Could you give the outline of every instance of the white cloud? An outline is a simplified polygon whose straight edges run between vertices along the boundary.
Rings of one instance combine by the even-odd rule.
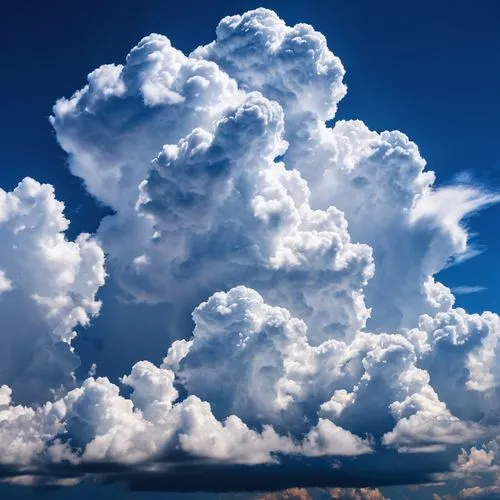
[[[11,281],[7,278],[4,272],[5,271],[0,270],[0,294],[4,292],[12,290],[13,286]]]
[[[83,179],[90,193],[115,211],[101,222],[96,239],[85,234],[70,242],[63,236],[68,224],[51,188],[26,178],[11,194],[0,190],[0,311],[8,332],[22,332],[0,340],[15,356],[1,356],[0,440],[11,445],[1,458],[4,463],[111,462],[175,461],[182,455],[225,464],[279,463],[280,456],[374,456],[383,447],[400,452],[438,452],[463,443],[492,438],[500,422],[497,392],[500,318],[494,313],[470,314],[454,306],[453,292],[434,278],[441,269],[470,255],[473,247],[463,220],[500,198],[466,184],[437,188],[416,145],[400,131],[371,132],[361,121],[339,121],[332,127],[326,125],[346,91],[341,63],[327,47],[325,37],[306,24],[289,27],[270,10],[260,9],[221,20],[215,41],[185,56],[162,35],[151,34],[132,49],[123,65],[103,65],[88,76],[87,86],[55,104],[51,120],[62,148],[70,155],[71,172]],[[160,367],[147,360],[137,361],[119,385],[94,373],[75,388],[69,380],[76,361],[70,345],[78,326],[86,326],[100,308],[94,294],[105,281],[103,249],[109,256],[109,280],[133,302],[145,303],[144,314],[158,314],[167,331],[153,348],[167,353]],[[39,379],[44,390],[65,384],[55,401],[34,408],[12,404],[31,389],[40,395]],[[471,451],[458,465],[493,459],[494,451]],[[141,331],[126,326],[112,338],[134,336],[141,343]],[[194,331],[184,314],[193,311]]]
[[[48,441],[55,437],[63,428],[61,422],[61,417],[63,413],[63,406],[60,402],[54,403],[48,402],[36,409],[24,406],[11,404],[11,389],[3,385],[0,389],[0,441],[2,445],[2,451],[0,455],[0,464],[6,464],[20,466],[32,464],[45,453]]]
[[[332,422],[326,419],[320,418],[317,425],[305,436],[304,443],[302,448],[303,452],[306,456],[339,455],[343,456],[356,455],[360,455],[372,452],[371,446],[368,440],[363,440],[346,430],[339,427]]]
[[[2,293],[0,304],[0,325],[2,332],[0,343],[0,372],[2,382],[12,385],[16,392],[16,397],[28,402],[48,397],[48,389],[56,389],[69,378],[77,360],[71,349],[71,341],[76,336],[75,327],[88,325],[91,318],[99,312],[100,303],[95,297],[97,290],[105,283],[104,253],[91,235],[82,234],[73,241],[66,239],[65,232],[70,222],[63,215],[64,205],[55,199],[52,186],[39,183],[30,178],[25,178],[12,192],[0,191],[0,263],[2,270],[0,274],[0,286]]]
[[[483,449],[479,449],[475,447],[472,447],[469,452],[462,448],[454,466],[454,470],[463,474],[471,474],[485,472],[491,472],[495,470],[492,464],[496,454],[491,450],[488,451]],[[498,465],[496,469],[498,471]]]
[[[466,286],[460,286],[454,287],[450,290],[456,295],[463,295],[476,293],[487,290],[484,286],[480,286],[476,285],[471,286],[464,285]]]
[[[87,85],[68,99],[60,99],[54,107],[51,119],[61,145],[70,155],[72,172],[83,178],[90,192],[95,196],[115,209],[127,210],[136,200],[138,183],[147,175],[149,163],[165,143],[175,142],[196,127],[209,127],[224,109],[241,101],[242,94],[237,88],[236,82],[232,80],[213,63],[188,58],[172,46],[167,37],[157,34],[152,34],[142,39],[130,52],[124,65],[107,64],[89,74]]]
[[[373,248],[377,271],[365,290],[366,303],[372,310],[369,326],[380,331],[389,331],[414,325],[420,314],[445,310],[453,305],[453,296],[439,284],[434,284],[431,276],[447,265],[449,258],[461,259],[470,252],[467,233],[460,222],[478,210],[499,200],[497,195],[484,192],[467,184],[434,189],[434,172],[425,170],[425,162],[415,144],[399,131],[372,132],[360,121],[337,121],[333,128],[325,126],[325,120],[333,118],[337,104],[345,93],[342,65],[328,49],[322,36],[305,24],[289,28],[273,13],[263,8],[243,15],[225,18],[218,26],[216,41],[195,51],[193,55],[215,61],[246,90],[258,90],[281,104],[285,117],[285,138],[290,146],[283,158],[288,168],[297,169],[307,181],[313,208],[325,208],[333,205],[344,212],[353,241],[367,243]]]
[[[219,24],[216,31],[217,37],[215,41],[194,51],[193,56],[202,60],[213,60],[247,91],[258,90],[271,99],[279,102],[285,110],[294,113],[309,113],[324,121],[334,117],[338,103],[346,93],[346,86],[342,81],[345,71],[339,59],[328,49],[325,37],[307,24],[298,24],[290,28],[272,11],[262,8],[239,15],[226,17]]]
[[[184,355],[177,372],[181,382],[188,391],[212,402],[221,414],[226,416],[234,413],[245,418],[260,421],[271,421],[297,399],[305,398],[304,382],[318,370],[315,352],[307,342],[306,327],[302,321],[292,318],[287,310],[266,305],[261,296],[251,289],[240,287],[231,290],[227,293],[217,293],[195,310],[193,316],[196,325],[189,349]]]

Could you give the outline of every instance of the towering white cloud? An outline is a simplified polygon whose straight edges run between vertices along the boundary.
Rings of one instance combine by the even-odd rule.
[[[343,214],[333,207],[323,210],[312,210],[309,204],[309,190],[298,172],[287,170],[284,164],[272,160],[287,147],[283,140],[283,117],[280,107],[258,94],[250,94],[241,106],[230,110],[215,126],[214,135],[198,128],[176,145],[166,145],[153,163],[153,169],[146,181],[141,184],[137,208],[139,216],[146,216],[151,222],[150,247],[134,259],[128,281],[135,290],[139,284],[138,295],[148,292],[146,286],[154,287],[150,299],[168,301],[197,295],[200,286],[209,291],[229,288],[243,283],[253,286],[269,300],[287,307],[295,314],[309,318],[318,342],[334,334],[341,337],[353,335],[363,325],[368,313],[363,304],[361,289],[372,273],[371,251],[367,246],[351,243]],[[299,286],[303,293],[296,294]]]
[[[334,117],[336,105],[345,94],[342,65],[327,48],[324,37],[305,24],[289,28],[272,11],[260,10],[226,18],[218,25],[216,41],[196,50],[193,55],[216,62],[245,89],[259,89],[267,96],[279,102],[285,114],[285,138],[290,143],[284,159],[288,167],[298,169],[309,184],[313,208],[323,208],[333,205],[343,211],[349,223],[349,231],[353,240],[369,244],[374,252],[378,271],[365,290],[367,304],[372,308],[370,327],[381,331],[413,326],[420,314],[448,309],[455,301],[449,290],[433,280],[432,276],[443,268],[451,258],[467,253],[468,234],[460,225],[461,219],[500,198],[472,187],[456,186],[434,190],[435,173],[424,170],[425,164],[415,144],[399,131],[377,133],[369,130],[361,121],[339,121],[331,128],[325,125],[325,121]],[[384,293],[389,286],[391,294]]]
[[[375,466],[380,452],[390,457],[399,452],[398,465],[414,472],[413,453],[439,453],[441,468],[452,467],[456,445],[487,440],[488,451],[474,451],[470,459],[494,461],[498,416],[498,343],[500,321],[496,313],[471,314],[454,307],[454,294],[434,277],[446,265],[469,257],[472,247],[463,220],[499,199],[497,195],[464,184],[438,188],[416,145],[399,131],[373,132],[360,121],[340,121],[328,126],[345,91],[343,66],[328,48],[324,36],[305,24],[288,27],[273,11],[260,9],[221,20],[214,41],[186,56],[161,35],[149,35],[130,51],[124,65],[105,65],[89,74],[87,86],[55,104],[51,120],[61,145],[69,155],[71,172],[83,179],[89,192],[114,211],[100,225],[95,240],[87,234],[70,243],[63,237],[67,224],[50,188],[26,179],[13,193],[0,195],[2,247],[0,251],[0,308],[11,296],[30,304],[36,312],[24,338],[37,339],[31,374],[46,370],[39,343],[71,373],[71,340],[78,325],[85,325],[100,309],[94,293],[104,283],[103,250],[109,255],[109,280],[132,302],[144,302],[144,313],[162,314],[166,332],[154,347],[166,354],[161,366],[139,359],[119,383],[93,375],[76,387],[67,384],[56,401],[34,408],[12,404],[10,387],[0,389],[0,437],[16,445],[16,455],[5,454],[1,461],[13,464],[123,462],[141,471],[166,463],[278,464],[291,457],[358,456]],[[24,387],[5,369],[0,382],[13,385],[14,400]],[[350,475],[356,470],[353,460],[343,459]],[[120,335],[141,337],[141,332],[123,330]],[[30,350],[19,344],[19,358]],[[180,339],[168,346],[167,337]]]

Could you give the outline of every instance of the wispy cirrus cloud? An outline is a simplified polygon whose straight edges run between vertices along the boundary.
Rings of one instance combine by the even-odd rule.
[[[452,292],[456,295],[463,295],[477,293],[484,291],[488,288],[481,286],[459,286],[451,288]]]

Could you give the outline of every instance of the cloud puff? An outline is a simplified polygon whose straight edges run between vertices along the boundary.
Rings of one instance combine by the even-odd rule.
[[[244,14],[224,18],[219,24],[216,31],[217,39],[207,46],[197,48],[192,56],[204,60],[213,60],[245,90],[258,90],[271,99],[280,103],[286,111],[311,114],[324,121],[334,117],[337,104],[346,93],[346,87],[342,81],[345,71],[339,59],[328,49],[325,37],[307,24],[298,24],[290,28],[272,11],[265,9],[258,9]]]
[[[150,161],[165,143],[176,141],[196,127],[209,126],[226,107],[241,100],[242,96],[235,81],[231,79],[213,63],[189,58],[171,46],[170,41],[163,35],[151,34],[140,41],[127,56],[125,65],[103,65],[88,75],[88,84],[69,99],[61,99],[55,104],[51,120],[61,145],[70,155],[70,167],[73,173],[83,178],[90,193],[116,209],[125,208],[136,200],[138,183],[147,175]]]
[[[48,441],[54,438],[62,428],[60,420],[62,413],[61,403],[53,404],[49,402],[35,409],[30,407],[11,404],[11,398],[12,390],[6,385],[0,387],[0,437],[3,449],[0,459],[0,464],[23,466],[33,463],[36,458],[41,456],[45,453]]]
[[[27,179],[12,193],[0,195],[0,232],[5,230],[0,265],[0,308],[12,296],[32,305],[41,330],[29,328],[31,339],[43,339],[53,357],[70,359],[74,329],[100,310],[94,294],[104,282],[103,250],[108,254],[108,290],[120,289],[130,303],[142,303],[144,314],[159,315],[166,331],[154,347],[166,355],[161,364],[139,359],[119,382],[93,375],[76,385],[66,382],[53,400],[33,408],[12,403],[23,388],[8,371],[0,395],[0,436],[16,449],[0,457],[3,464],[33,466],[33,474],[79,474],[108,470],[136,487],[176,488],[175,475],[179,470],[202,488],[212,487],[210,470],[231,470],[232,488],[248,485],[249,477],[262,471],[283,486],[299,486],[315,479],[322,485],[357,485],[392,481],[387,474],[412,481],[429,479],[431,473],[450,471],[463,475],[465,464],[494,456],[497,451],[476,451],[456,462],[459,446],[484,441],[493,450],[498,426],[498,343],[500,320],[496,313],[470,314],[454,306],[454,294],[434,276],[446,266],[470,256],[472,246],[463,220],[500,198],[470,185],[437,186],[416,145],[399,131],[372,132],[361,121],[340,121],[328,126],[345,91],[343,66],[328,48],[324,37],[306,24],[288,27],[273,11],[260,9],[221,20],[214,41],[186,56],[161,35],[151,34],[130,51],[123,65],[105,65],[90,73],[86,87],[55,104],[51,120],[61,146],[69,154],[71,171],[82,179],[90,193],[114,211],[102,220],[95,239],[85,234],[72,243],[63,238],[68,223],[50,188]],[[18,353],[41,362],[24,344]],[[140,332],[125,328],[119,335],[140,337]],[[69,360],[62,371],[70,376],[74,365]],[[370,497],[353,489],[352,498]]]
[[[73,241],[66,240],[65,233],[69,223],[63,214],[64,205],[55,199],[52,187],[37,182],[30,178],[25,178],[12,192],[0,191],[0,265],[2,269],[0,273],[0,312],[2,333],[0,355],[0,371],[2,382],[11,385],[15,390],[17,399],[31,402],[48,397],[47,391],[67,382],[77,362],[77,357],[72,353],[71,342],[76,335],[75,327],[88,325],[91,317],[99,313],[100,303],[95,297],[97,290],[103,285],[105,277],[103,251],[90,235],[82,234]]]

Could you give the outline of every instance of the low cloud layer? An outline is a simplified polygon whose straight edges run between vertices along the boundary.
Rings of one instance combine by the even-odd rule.
[[[273,11],[260,9],[221,20],[214,41],[185,56],[164,35],[152,34],[139,41],[121,65],[104,65],[89,74],[86,86],[56,103],[50,119],[73,174],[81,178],[90,194],[114,212],[102,220],[97,233],[68,241],[63,234],[69,225],[51,187],[25,178],[13,192],[0,191],[0,308],[5,322],[0,361],[0,461],[7,477],[29,476],[32,483],[94,474],[144,489],[274,489],[292,486],[362,486],[431,480],[438,474],[464,478],[473,466],[488,474],[497,466],[500,367],[500,318],[495,313],[471,314],[454,306],[454,294],[434,276],[451,262],[468,258],[474,251],[464,220],[500,199],[498,195],[467,184],[439,188],[415,144],[399,131],[373,132],[362,121],[338,121],[328,125],[346,91],[343,66],[322,35],[306,24],[288,27]],[[80,327],[88,327],[101,308],[95,294],[104,285],[147,314],[151,312],[170,334],[155,340],[165,356],[160,364],[139,359],[119,381],[106,378],[106,365],[83,381],[75,378],[78,356],[71,344]],[[231,471],[231,480],[217,487],[212,477],[220,471]],[[352,498],[378,498],[372,490],[352,488]],[[141,337],[141,331],[122,331],[119,335]]]

